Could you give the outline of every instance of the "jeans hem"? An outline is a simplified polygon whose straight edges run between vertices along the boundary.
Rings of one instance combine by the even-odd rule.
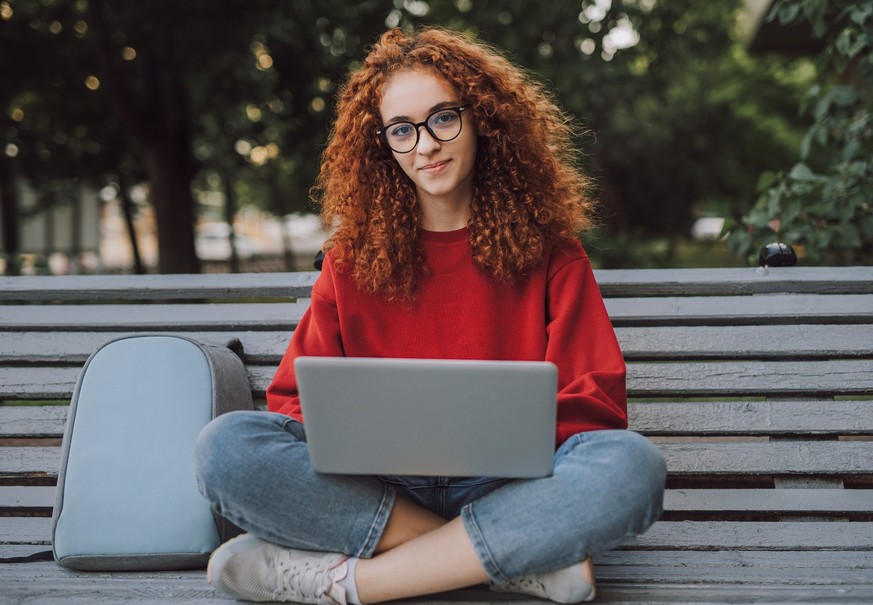
[[[479,560],[491,580],[497,583],[506,583],[509,579],[500,570],[487,544],[473,513],[473,502],[463,507],[460,515],[462,522]]]
[[[396,493],[393,487],[384,484],[383,495],[380,503],[363,544],[355,556],[363,558],[368,558],[372,557],[384,531],[391,513],[393,509],[396,496]]]

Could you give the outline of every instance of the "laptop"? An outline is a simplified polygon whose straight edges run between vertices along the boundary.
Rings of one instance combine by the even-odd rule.
[[[294,363],[312,465],[318,472],[347,474],[530,478],[551,475],[555,444],[557,367],[550,362],[321,357],[298,357]]]

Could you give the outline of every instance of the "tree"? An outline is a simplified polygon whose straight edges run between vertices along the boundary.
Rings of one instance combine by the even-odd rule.
[[[751,258],[762,244],[779,240],[798,246],[809,261],[841,264],[870,263],[873,259],[873,104],[873,7],[869,1],[842,1],[808,0],[778,2],[768,16],[786,26],[807,22],[815,36],[825,42],[817,60],[817,77],[803,98],[802,113],[812,120],[800,147],[800,158],[790,169],[777,172],[764,172],[759,179],[760,193],[756,204],[731,230],[729,244],[734,254]]]

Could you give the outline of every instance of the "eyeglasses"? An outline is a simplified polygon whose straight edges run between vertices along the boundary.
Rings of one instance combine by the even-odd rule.
[[[409,153],[417,146],[420,136],[420,129],[422,125],[434,139],[443,142],[448,142],[458,137],[461,132],[462,126],[461,113],[468,109],[470,104],[457,107],[440,109],[430,114],[425,121],[417,123],[402,121],[392,123],[377,130],[376,134],[383,137],[391,149],[397,153]]]

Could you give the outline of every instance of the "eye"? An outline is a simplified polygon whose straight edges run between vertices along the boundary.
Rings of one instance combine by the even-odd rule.
[[[414,128],[412,124],[408,123],[399,123],[390,127],[388,131],[388,135],[393,138],[404,138],[412,135]]]
[[[433,127],[443,127],[451,126],[456,123],[459,118],[458,114],[454,111],[450,110],[444,110],[436,113],[432,115],[429,121]]]

